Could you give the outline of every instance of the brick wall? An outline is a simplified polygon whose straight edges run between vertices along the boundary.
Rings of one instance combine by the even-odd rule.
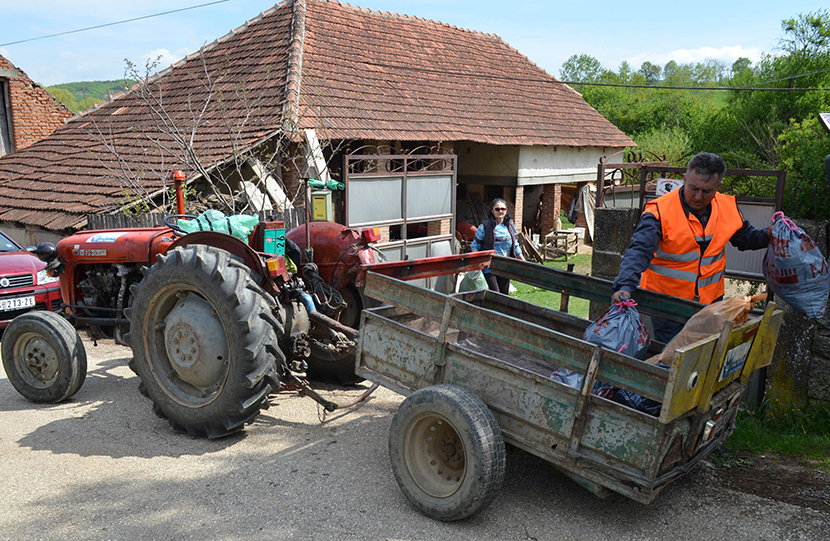
[[[559,217],[561,209],[561,185],[557,184],[548,184],[544,186],[541,219],[541,234],[544,235],[554,228],[555,219]]]
[[[10,75],[4,78],[8,84],[12,136],[15,150],[21,150],[48,136],[64,124],[65,120],[71,117],[73,113],[60,103],[47,91],[39,85],[31,81],[25,73],[11,64],[8,60],[0,56],[0,69]]]
[[[451,231],[450,232],[451,220],[449,219],[445,219],[441,220],[428,222],[428,230],[427,232],[428,236],[448,235]]]
[[[524,196],[524,186],[514,188],[515,196],[515,203],[511,211],[511,215],[513,217],[517,231],[521,232],[523,224]]]

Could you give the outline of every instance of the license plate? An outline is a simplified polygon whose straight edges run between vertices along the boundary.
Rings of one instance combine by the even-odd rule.
[[[27,308],[35,307],[35,296],[29,296],[27,297],[20,297],[16,298],[0,299],[0,311],[9,311]]]

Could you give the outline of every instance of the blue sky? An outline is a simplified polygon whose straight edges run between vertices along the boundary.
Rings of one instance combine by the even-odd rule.
[[[730,64],[741,55],[757,61],[763,53],[774,53],[782,36],[780,20],[815,11],[827,5],[816,1],[723,0],[687,2],[670,7],[667,1],[613,2],[603,0],[558,2],[531,0],[355,0],[351,3],[365,8],[417,16],[476,31],[496,34],[552,75],[559,77],[561,64],[572,55],[586,53],[598,59],[606,67],[615,70],[624,59],[636,69],[646,60],[662,66],[671,59],[684,64],[714,58]],[[209,3],[217,0],[149,0],[120,2],[109,0],[0,0],[0,53],[38,82],[45,85],[76,81],[118,79],[125,75],[125,58],[142,67],[148,58],[163,57],[160,69],[234,29],[277,3],[273,0],[231,0],[191,10],[63,36],[9,45],[1,44]]]

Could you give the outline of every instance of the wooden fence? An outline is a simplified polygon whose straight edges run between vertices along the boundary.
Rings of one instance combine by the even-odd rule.
[[[138,215],[112,214],[93,214],[87,215],[88,224],[86,229],[91,230],[121,229],[126,228],[153,227],[163,225],[164,215],[157,213],[147,213]],[[286,230],[290,230],[305,222],[305,207],[295,207],[282,211],[266,211],[258,213],[260,220],[271,221],[284,221]]]

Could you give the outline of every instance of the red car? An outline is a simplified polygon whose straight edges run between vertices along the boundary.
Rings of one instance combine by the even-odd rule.
[[[45,310],[59,312],[62,307],[59,279],[47,276],[45,269],[46,264],[0,231],[0,329],[5,328],[16,316],[31,310]]]

